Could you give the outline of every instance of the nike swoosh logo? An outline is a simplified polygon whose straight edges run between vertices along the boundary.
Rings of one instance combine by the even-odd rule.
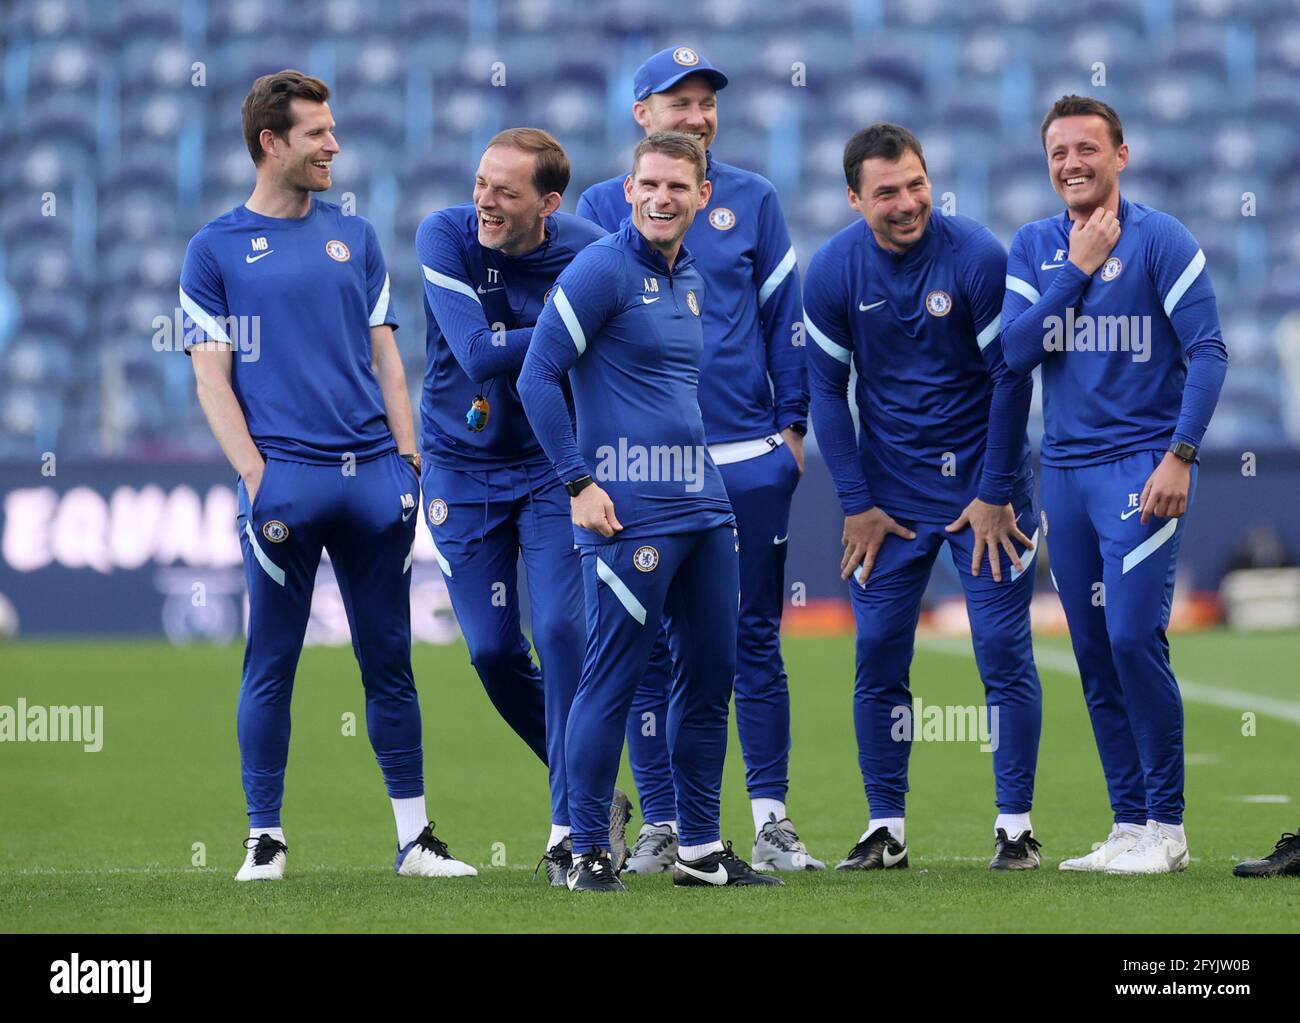
[[[729,878],[726,869],[720,864],[710,874],[700,871],[686,865],[679,860],[675,866],[690,876],[714,885],[722,886],[726,885]]]
[[[477,292],[480,294],[487,294],[492,293],[496,291],[503,290],[503,287],[499,287],[490,289],[484,289],[483,285],[478,285]]]
[[[274,253],[275,250],[270,250],[268,251],[254,256],[250,254],[246,256],[246,263],[251,264],[256,262]]]
[[[411,516],[414,512],[413,508],[402,514],[402,522],[408,521]]]
[[[641,296],[641,299],[644,304],[648,305],[659,300],[662,296],[651,298],[645,296]]]
[[[773,545],[779,545],[784,544],[788,539],[788,532],[786,536],[778,537],[774,536]]]
[[[1045,261],[1040,264],[1041,269],[1045,271],[1062,267],[1066,264],[1062,263],[1049,263]]]
[[[869,311],[884,304],[886,300],[881,300],[869,305],[859,302],[859,310],[864,312]]]
[[[889,868],[897,864],[905,857],[907,852],[906,847],[905,847],[896,855],[891,855],[887,848],[882,850],[882,860],[885,868]]]
[[[1121,514],[1121,520],[1126,520],[1132,516],[1140,511],[1140,508],[1136,508]]]

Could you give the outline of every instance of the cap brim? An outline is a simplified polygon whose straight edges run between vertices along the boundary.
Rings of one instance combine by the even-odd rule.
[[[707,77],[716,92],[728,86],[728,77],[716,68],[685,68],[682,72],[664,80],[649,91],[646,96],[667,91],[684,79],[692,75],[701,75]]]

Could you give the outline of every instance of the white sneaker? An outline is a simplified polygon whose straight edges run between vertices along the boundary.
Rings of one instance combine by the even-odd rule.
[[[236,881],[279,880],[284,878],[287,855],[287,845],[273,838],[266,832],[255,838],[249,837],[244,842],[247,852],[245,860],[235,877]]]
[[[1094,844],[1092,852],[1083,856],[1062,861],[1059,866],[1060,871],[1104,872],[1109,863],[1132,849],[1148,835],[1147,829],[1140,826],[1115,824],[1106,840],[1102,843]]]
[[[477,876],[477,869],[456,859],[450,853],[447,845],[433,834],[434,823],[430,822],[416,839],[398,850],[395,865],[395,872],[401,876],[424,877],[448,877]]]
[[[1181,842],[1165,827],[1155,822],[1148,822],[1148,832],[1137,845],[1112,860],[1105,868],[1105,873],[1130,875],[1171,873],[1185,870],[1189,860],[1188,848],[1185,842]]]

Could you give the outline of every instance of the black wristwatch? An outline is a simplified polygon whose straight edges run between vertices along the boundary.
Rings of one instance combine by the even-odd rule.
[[[399,454],[399,457],[412,467],[418,476],[421,470],[421,461],[419,453],[408,453],[404,454]]]
[[[787,428],[791,430],[798,435],[802,437],[806,436],[807,432],[807,427],[806,422],[798,421],[790,424]]]
[[[564,484],[566,490],[570,497],[576,497],[585,489],[595,482],[589,474]]]
[[[1197,457],[1198,449],[1196,446],[1186,442],[1172,442],[1167,450],[1172,453],[1178,458],[1183,461],[1190,464],[1195,463]]]

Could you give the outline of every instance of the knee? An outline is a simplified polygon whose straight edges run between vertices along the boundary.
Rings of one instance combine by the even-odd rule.
[[[471,662],[486,685],[490,685],[493,680],[516,666],[523,653],[522,637],[507,637],[493,631],[486,635],[470,637],[466,636],[470,651]]]
[[[1151,657],[1153,652],[1159,644],[1159,639],[1155,631],[1128,619],[1111,623],[1110,634],[1110,643],[1111,653],[1116,667],[1122,671],[1125,665],[1136,665]]]
[[[569,617],[551,614],[539,615],[535,613],[533,624],[533,641],[544,663],[548,659],[565,658],[581,660],[585,646],[586,638],[585,622]]]

